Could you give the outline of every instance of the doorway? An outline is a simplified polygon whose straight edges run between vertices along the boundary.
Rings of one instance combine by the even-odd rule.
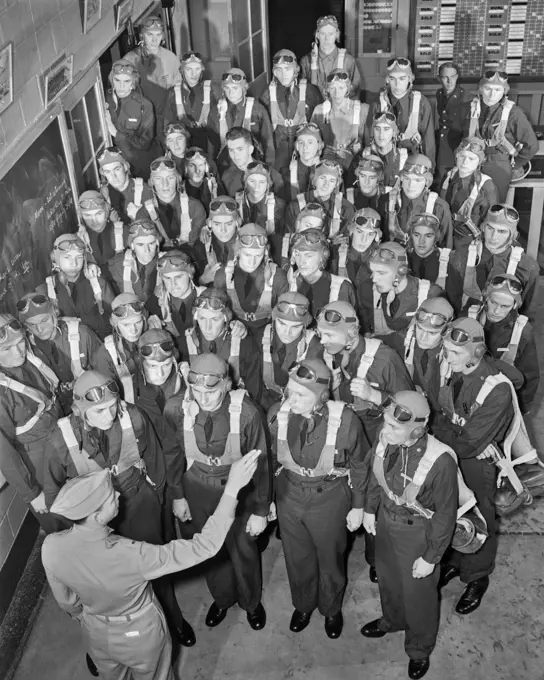
[[[268,3],[270,50],[270,58],[280,49],[284,48],[292,50],[299,59],[310,51],[314,36],[317,18],[324,15],[333,15],[337,17],[342,41],[344,32],[344,22],[345,0],[273,0]]]

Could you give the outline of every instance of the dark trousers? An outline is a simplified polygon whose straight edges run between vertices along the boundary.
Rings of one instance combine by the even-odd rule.
[[[164,544],[162,504],[160,494],[146,481],[142,480],[138,484],[138,490],[127,498],[121,493],[118,516],[110,523],[115,532],[124,537],[138,541],[142,541],[157,545]],[[152,581],[153,589],[164,611],[169,624],[172,628],[181,628],[184,620],[174,590],[174,575],[169,574]]]
[[[250,494],[244,496],[243,491],[239,496],[239,501],[234,522],[226,537],[224,545],[216,556],[206,562],[205,573],[208,588],[218,607],[222,609],[227,609],[236,603],[247,612],[253,612],[261,601],[262,585],[262,577],[259,551],[256,539],[246,532],[246,526],[253,509],[253,503]],[[208,477],[209,484],[191,469],[184,475],[184,486],[185,494],[192,516],[191,524],[196,531],[200,532],[208,519],[214,512],[222,495],[225,481],[217,477]]]
[[[347,538],[346,517],[351,507],[351,495],[346,478],[328,482],[300,482],[293,480],[294,475],[283,470],[276,482],[276,505],[293,604],[296,609],[304,613],[312,612],[316,607],[323,616],[332,616],[340,611],[347,581],[346,568],[346,558]]]
[[[451,550],[447,560],[460,569],[460,578],[465,584],[490,574],[494,571],[497,548],[495,499],[497,471],[496,465],[474,458],[459,460],[460,468],[467,485],[474,493],[480,510],[487,524],[488,537],[483,545],[476,553],[466,554]]]
[[[410,659],[420,659],[427,658],[434,648],[438,631],[439,617],[438,583],[440,571],[437,565],[431,575],[425,578],[417,579],[412,576],[412,570],[415,560],[423,555],[427,547],[425,518],[416,516],[410,520],[380,508],[378,515],[376,534],[376,567],[378,576],[382,613],[379,629],[388,632],[405,630],[405,650]]]

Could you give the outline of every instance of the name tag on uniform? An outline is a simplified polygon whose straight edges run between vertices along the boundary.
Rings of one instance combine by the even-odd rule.
[[[136,118],[128,118],[128,121],[131,122],[138,122],[138,119]]]
[[[132,631],[125,633],[125,637],[136,637],[140,635],[139,631]]]

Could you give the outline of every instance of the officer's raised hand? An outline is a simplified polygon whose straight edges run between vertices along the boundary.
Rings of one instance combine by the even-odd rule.
[[[376,535],[376,517],[374,513],[369,513],[363,512],[363,526],[365,530],[369,534]]]
[[[412,574],[414,578],[424,578],[432,574],[435,568],[435,564],[429,563],[420,557],[415,560],[412,569]]]
[[[182,522],[191,521],[192,517],[188,503],[186,499],[182,498],[173,500],[173,514]]]
[[[356,531],[360,527],[363,522],[364,513],[362,509],[352,508],[347,515],[346,520],[347,527],[349,531]]]
[[[229,474],[224,493],[229,495],[236,496],[241,489],[249,483],[253,476],[257,468],[259,455],[261,454],[261,450],[255,449],[246,454],[232,465]]]
[[[268,521],[266,516],[263,517],[253,514],[249,518],[246,527],[246,532],[250,534],[250,536],[257,536],[261,534],[265,529],[267,525]]]
[[[218,262],[214,264],[207,264],[202,274],[199,279],[199,285],[207,285],[213,282],[215,277],[216,272],[221,268],[222,264]]]

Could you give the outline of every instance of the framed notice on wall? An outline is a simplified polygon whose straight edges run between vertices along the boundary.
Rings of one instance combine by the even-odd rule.
[[[43,74],[43,85],[42,83],[44,105],[46,108],[65,91],[71,85],[73,76],[73,55],[67,56],[63,55]]]
[[[0,179],[0,271],[0,311],[16,313],[16,301],[43,282],[51,270],[50,254],[54,240],[59,234],[77,231],[77,216],[61,129],[61,117],[54,114],[38,137]]]

